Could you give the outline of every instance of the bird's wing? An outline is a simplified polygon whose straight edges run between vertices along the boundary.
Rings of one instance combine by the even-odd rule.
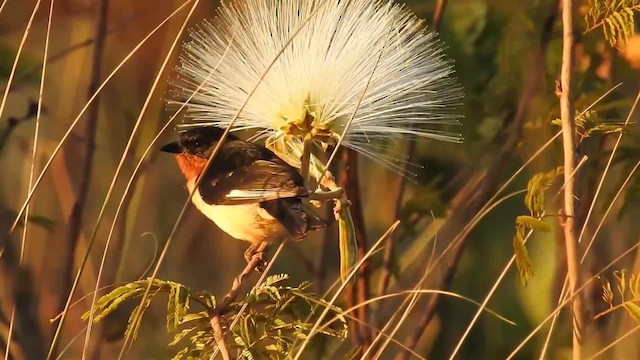
[[[236,205],[260,202],[285,198],[307,196],[308,192],[301,183],[301,177],[292,167],[269,160],[257,160],[248,165],[239,167],[235,170],[213,176],[205,176],[199,188],[200,195],[206,203],[214,205]]]

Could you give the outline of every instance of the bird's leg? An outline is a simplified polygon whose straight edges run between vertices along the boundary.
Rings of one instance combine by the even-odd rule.
[[[255,270],[262,274],[268,264],[268,262],[264,254],[264,250],[266,249],[266,245],[260,244],[251,244],[244,254],[245,259],[247,263],[256,262]]]

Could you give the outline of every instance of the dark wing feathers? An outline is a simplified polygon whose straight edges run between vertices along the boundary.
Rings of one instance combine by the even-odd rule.
[[[260,204],[262,208],[279,221],[285,228],[290,236],[296,240],[303,240],[310,231],[314,231],[326,227],[327,223],[305,207],[299,199],[295,198],[282,199],[267,201]]]
[[[303,181],[297,170],[278,158],[269,150],[253,147],[250,143],[235,141],[225,145],[207,173],[199,188],[200,194],[206,203],[214,205],[235,205],[267,201],[295,197],[307,196],[308,192],[303,185]]]

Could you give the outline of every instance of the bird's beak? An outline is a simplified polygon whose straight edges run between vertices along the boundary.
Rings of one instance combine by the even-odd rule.
[[[183,152],[183,150],[179,143],[177,142],[172,142],[165,145],[161,148],[161,151],[165,152],[178,154]]]

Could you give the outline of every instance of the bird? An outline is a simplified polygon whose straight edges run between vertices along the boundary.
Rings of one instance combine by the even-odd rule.
[[[299,171],[265,147],[255,143],[242,140],[230,132],[206,172],[203,171],[208,160],[221,138],[225,130],[216,126],[192,127],[178,133],[178,139],[161,147],[161,151],[174,154],[179,168],[185,177],[187,190],[193,194],[191,200],[195,207],[222,230],[233,238],[249,242],[250,246],[243,255],[248,262],[256,256],[260,257],[261,262],[257,270],[264,269],[266,262],[260,249],[263,243],[270,244],[287,236],[296,240],[302,240],[311,232],[327,227],[328,223],[316,215],[302,200],[310,194]],[[203,177],[197,189],[195,187],[199,177]]]

